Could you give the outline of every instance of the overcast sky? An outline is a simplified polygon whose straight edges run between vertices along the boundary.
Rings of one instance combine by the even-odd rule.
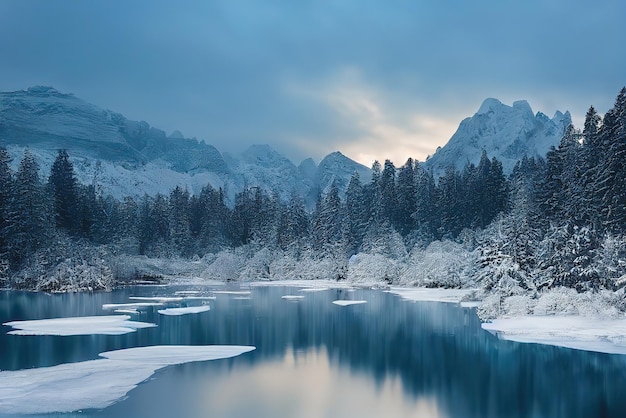
[[[374,159],[390,159],[400,166],[409,156],[422,160],[450,138],[462,119],[475,113],[484,99],[492,96],[510,105],[514,100],[527,99],[534,110],[553,115],[556,110],[570,111],[579,127],[590,104],[602,113],[613,106],[616,95],[626,83],[626,2],[621,0],[472,0],[376,0],[224,0],[128,1],[0,0],[0,91],[21,90],[33,85],[49,85],[136,120],[143,120],[170,133],[177,128],[187,137],[202,138],[222,151],[238,152],[255,143],[268,143],[295,162],[311,155],[316,161],[336,149],[369,166]]]

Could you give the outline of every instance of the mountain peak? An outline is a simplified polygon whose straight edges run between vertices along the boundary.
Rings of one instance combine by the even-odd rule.
[[[544,158],[551,145],[558,145],[565,128],[571,121],[569,113],[556,112],[554,119],[550,119],[540,112],[534,115],[528,102],[524,100],[515,101],[511,107],[493,98],[489,98],[484,101],[475,115],[464,120],[446,145],[440,149],[424,163],[428,167],[432,170],[435,176],[441,176],[448,167],[453,167],[457,170],[462,170],[465,165],[469,163],[477,164],[484,149],[490,158],[495,157],[502,162],[505,172],[511,172],[516,162],[525,156]]]
[[[497,99],[493,98],[488,98],[483,101],[483,102],[478,111],[476,114],[486,114],[490,112],[505,105]]]
[[[524,112],[532,114],[533,112],[530,105],[529,104],[526,100],[518,100],[513,103],[513,108],[520,110]]]

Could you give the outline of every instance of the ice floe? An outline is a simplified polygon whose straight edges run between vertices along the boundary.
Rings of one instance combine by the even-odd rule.
[[[140,313],[138,310],[134,309],[118,309],[114,310],[115,313],[126,314],[136,315]]]
[[[320,292],[329,290],[329,287],[308,287],[298,290],[301,292]]]
[[[200,291],[196,290],[182,290],[180,291],[176,291],[175,294],[176,295],[184,296],[197,295],[201,293]]]
[[[234,295],[239,296],[243,296],[250,295],[251,293],[251,291],[244,290],[242,291],[231,291],[226,290],[222,291],[213,291],[214,294]]]
[[[304,299],[304,296],[300,295],[286,295],[282,296],[282,299],[293,301],[301,300]]]
[[[134,300],[151,302],[162,303],[174,303],[183,301],[183,297],[182,296],[170,297],[160,296],[162,297],[144,297],[133,296],[129,297],[130,300]]]
[[[105,310],[130,309],[144,309],[152,307],[157,307],[165,305],[160,302],[138,302],[136,303],[119,303],[103,304],[101,309]]]
[[[437,302],[460,303],[463,298],[475,292],[475,289],[454,289],[432,288],[392,288],[386,292],[400,296],[402,299],[412,301],[426,301]]]
[[[141,328],[155,327],[155,324],[136,321],[130,321],[130,316],[126,315],[110,315],[106,316],[91,316],[79,317],[57,318],[36,320],[16,321],[9,322],[2,324],[14,328],[14,330],[7,333],[13,335],[54,335],[61,336],[84,335],[100,334],[113,335],[119,335],[133,332]]]
[[[352,305],[368,303],[367,302],[366,300],[336,300],[331,303],[341,306],[348,306]]]
[[[558,346],[575,349],[615,354],[626,354],[626,319],[597,319],[578,316],[541,316],[537,315],[494,320],[488,323],[483,323],[481,327],[502,339],[525,343],[535,343]]]
[[[121,399],[131,390],[154,374],[157,370],[170,365],[235,357],[255,349],[251,346],[151,346],[126,349],[101,353],[102,359],[66,364],[50,367],[26,369],[15,371],[0,371],[0,415],[61,413],[87,409],[99,409],[108,407]]]
[[[156,311],[160,314],[168,316],[176,316],[190,314],[195,314],[205,312],[210,310],[210,305],[203,305],[201,306],[184,307],[172,308],[168,308]]]

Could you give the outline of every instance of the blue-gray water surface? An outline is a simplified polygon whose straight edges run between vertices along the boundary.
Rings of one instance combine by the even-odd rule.
[[[301,292],[296,287],[251,287],[249,296],[218,293],[208,312],[179,316],[162,316],[152,307],[132,319],[158,324],[126,335],[51,336],[8,336],[9,327],[3,326],[0,335],[0,370],[15,370],[44,367],[95,359],[104,351],[148,345],[256,345],[256,350],[234,358],[170,366],[160,370],[113,405],[101,410],[90,409],[71,413],[40,415],[50,417],[333,417],[626,417],[626,357],[581,351],[550,346],[502,341],[482,330],[474,311],[454,304],[402,301],[399,297],[377,290],[330,289],[318,292]],[[170,287],[140,286],[107,293],[49,294],[6,291],[0,293],[0,322],[31,319],[112,314],[102,309],[103,303],[128,303],[131,296],[172,296],[176,290],[212,290],[204,287]],[[367,300],[365,304],[342,307],[331,303],[338,299]],[[297,302],[283,299],[284,295],[305,296]]]

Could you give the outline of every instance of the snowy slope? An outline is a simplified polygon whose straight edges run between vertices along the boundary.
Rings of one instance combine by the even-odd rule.
[[[198,193],[207,184],[223,189],[229,204],[233,203],[236,194],[249,187],[257,187],[285,201],[294,192],[303,196],[309,207],[313,207],[318,191],[327,187],[329,178],[336,178],[337,185],[346,185],[356,166],[362,171],[368,169],[345,157],[331,154],[319,168],[310,159],[303,161],[299,167],[267,145],[256,145],[237,155],[221,154],[215,147],[195,139],[186,139],[179,130],[169,135],[145,122],[132,121],[117,113],[99,108],[72,95],[62,93],[50,87],[34,87],[24,91],[0,93],[0,145],[8,149],[13,159],[13,168],[17,167],[27,146],[40,163],[42,179],[47,176],[59,149],[67,149],[80,182],[84,184],[94,184],[103,194],[110,194],[117,198],[128,196],[139,198],[146,194],[167,193],[177,186],[184,186],[192,193]],[[317,180],[323,181],[322,188]]]
[[[460,171],[468,163],[478,164],[483,149],[487,151],[489,158],[495,157],[503,163],[505,173],[510,173],[516,162],[525,156],[537,156],[544,157],[551,146],[557,146],[565,129],[571,122],[570,112],[562,113],[557,111],[552,119],[540,112],[534,114],[529,104],[525,101],[517,101],[511,106],[505,105],[496,99],[490,98],[485,100],[475,115],[462,121],[458,129],[445,146],[437,150],[435,154],[424,163],[437,177],[443,174],[450,165]]]
[[[316,182],[319,186],[322,193],[328,190],[333,184],[337,186],[340,191],[346,190],[349,183],[350,179],[355,172],[359,174],[361,183],[364,184],[371,182],[371,170],[363,165],[353,161],[341,153],[337,151],[326,156],[319,164],[316,175]]]

